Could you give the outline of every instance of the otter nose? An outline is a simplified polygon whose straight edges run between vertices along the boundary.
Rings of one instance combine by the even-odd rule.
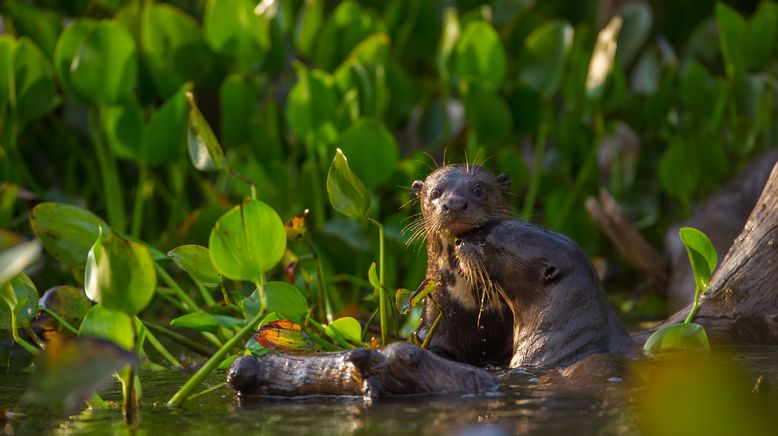
[[[468,205],[466,200],[464,198],[456,196],[453,196],[446,198],[442,205],[445,212],[452,212],[465,211]]]

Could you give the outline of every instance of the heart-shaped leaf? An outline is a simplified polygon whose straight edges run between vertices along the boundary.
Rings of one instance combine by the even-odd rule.
[[[90,309],[86,314],[79,328],[79,336],[100,338],[110,340],[125,349],[129,350],[133,350],[135,346],[136,333],[133,329],[133,325],[131,317],[123,311],[109,309],[98,303]]]
[[[361,339],[362,329],[360,323],[355,319],[351,317],[342,317],[335,320],[326,327],[325,332],[329,337],[335,339],[346,340],[360,344],[362,343]]]
[[[258,200],[246,198],[240,205],[236,206],[220,217],[212,229],[209,240],[210,259],[218,272],[231,279],[257,282],[264,272],[274,267],[281,259],[286,247],[286,237],[282,220],[270,206]]]
[[[263,285],[267,305],[266,312],[271,313],[277,313],[288,319],[301,322],[308,312],[308,305],[306,299],[296,287],[290,284],[283,282],[268,282]],[[243,300],[242,305],[245,318],[250,319],[257,314],[260,308],[260,302],[258,292],[256,289],[250,296]]]

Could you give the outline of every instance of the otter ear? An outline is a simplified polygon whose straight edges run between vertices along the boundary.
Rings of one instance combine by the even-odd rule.
[[[424,182],[420,180],[417,180],[413,182],[412,186],[412,190],[417,197],[420,196],[421,191],[424,185]]]
[[[496,179],[499,185],[500,185],[503,192],[507,191],[510,185],[511,181],[510,177],[505,173],[502,173],[496,177]]]

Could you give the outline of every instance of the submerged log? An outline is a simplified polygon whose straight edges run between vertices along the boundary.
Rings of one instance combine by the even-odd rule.
[[[397,342],[380,349],[359,349],[347,351],[299,355],[281,354],[259,358],[244,356],[233,362],[228,373],[228,383],[241,395],[284,396],[334,395],[361,396],[371,398],[381,398],[406,395],[460,393],[481,393],[493,391],[498,388],[497,380],[487,371],[468,365],[448,360],[409,343]]]
[[[743,229],[714,273],[708,290],[693,321],[705,327],[712,343],[778,345],[778,255],[778,165],[775,165],[764,188]],[[691,307],[686,307],[670,317],[658,327],[683,321]],[[653,331],[647,331],[634,336],[635,341],[642,344]]]

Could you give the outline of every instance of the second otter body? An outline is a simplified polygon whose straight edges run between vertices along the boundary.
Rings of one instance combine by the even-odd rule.
[[[457,235],[489,224],[513,218],[502,195],[510,183],[506,175],[497,176],[476,165],[448,165],[436,169],[423,181],[415,181],[412,188],[420,200],[423,219],[423,233],[426,239],[428,262],[426,278],[438,284],[431,293],[432,298],[443,308],[443,316],[430,341],[429,348],[436,353],[455,360],[481,366],[486,364],[505,365],[509,362],[512,351],[513,318],[510,311],[502,301],[489,294],[477,284],[470,283],[461,276],[454,250],[454,243]],[[425,338],[439,313],[437,306],[428,298],[425,304],[422,320],[416,333],[421,339]]]

